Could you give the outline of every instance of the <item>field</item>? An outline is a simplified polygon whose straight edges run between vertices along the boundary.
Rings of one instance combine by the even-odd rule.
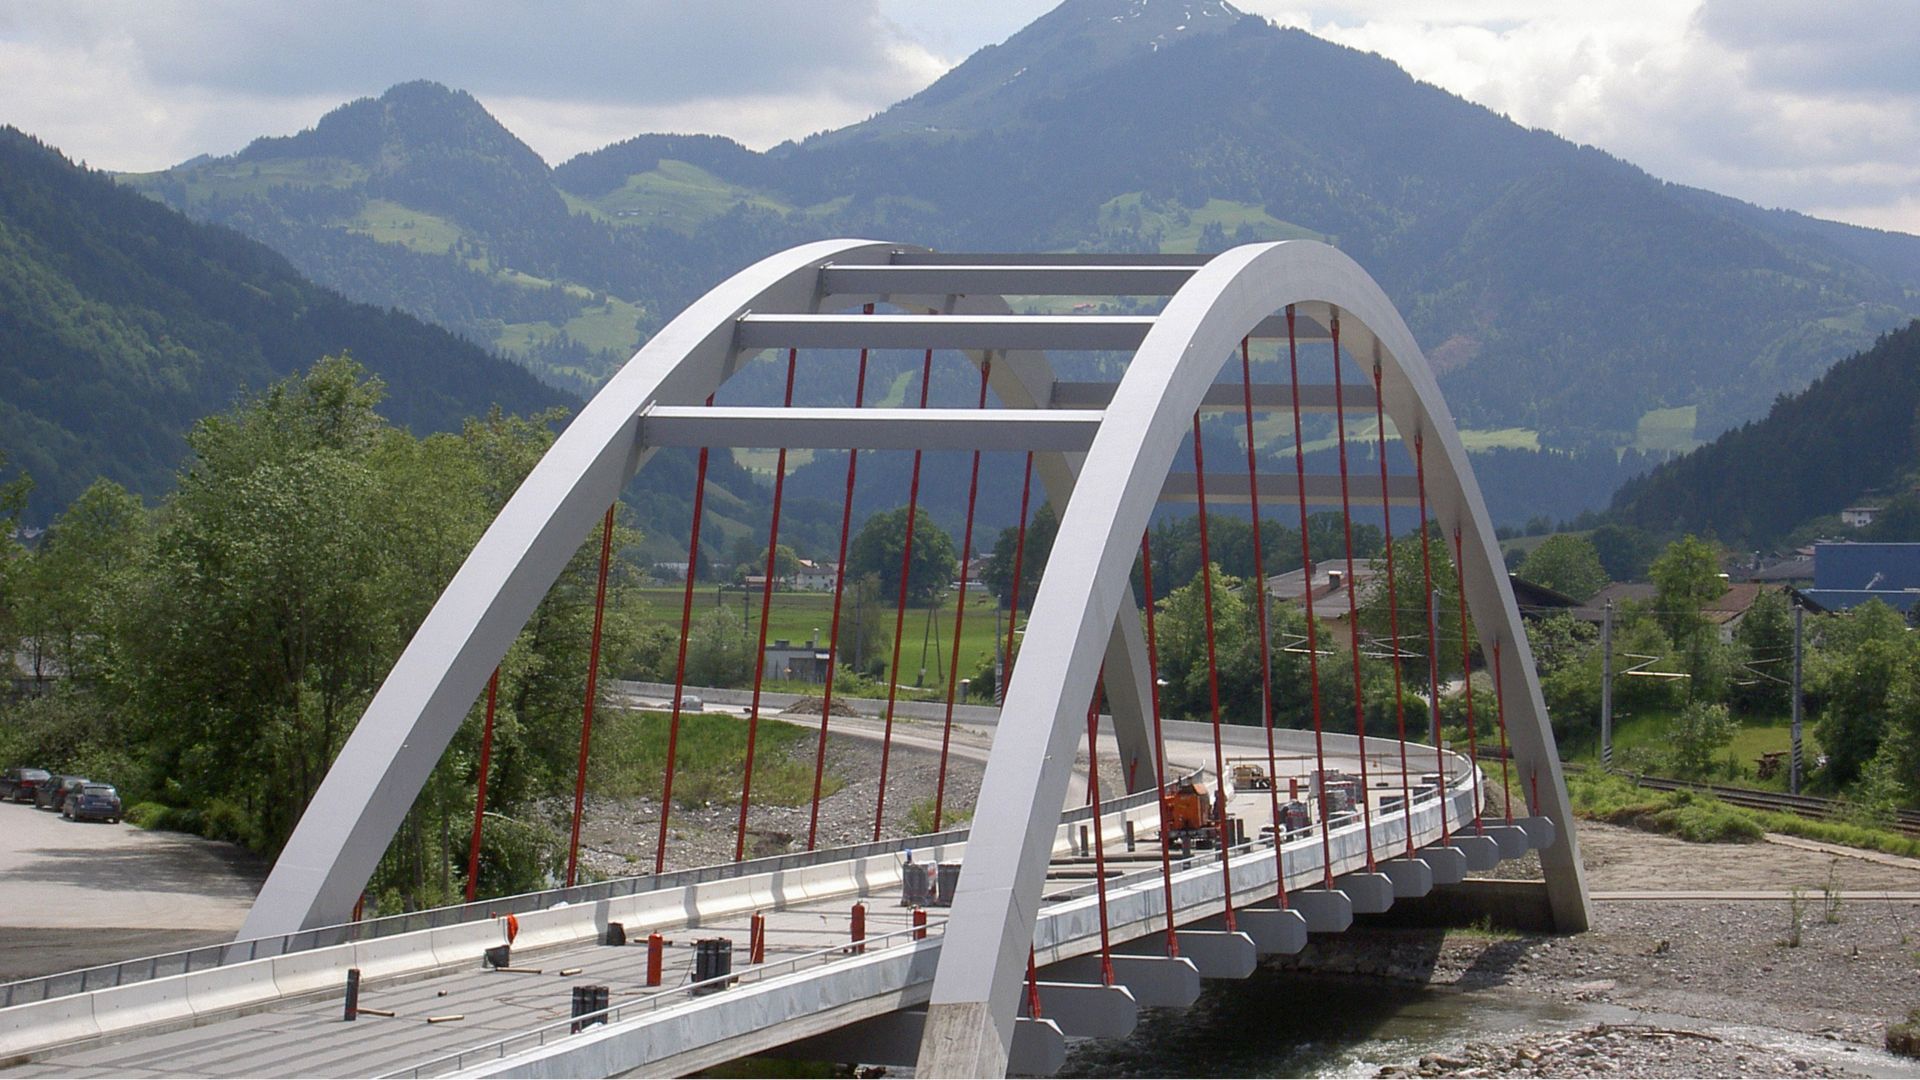
[[[655,712],[620,712],[609,714],[596,731],[588,779],[595,795],[623,799],[659,797],[665,771],[669,716]],[[738,802],[746,751],[746,726],[733,717],[684,713],[676,745],[675,801],[684,808]],[[801,759],[816,737],[811,729],[768,718],[759,725],[755,751],[754,804],[792,807],[806,803],[811,797],[813,772]],[[829,775],[823,779],[823,796],[838,791],[843,782],[838,776]]]
[[[1702,440],[1695,438],[1697,407],[1690,405],[1649,411],[1640,418],[1632,448],[1646,452],[1666,452],[1685,453],[1702,445]]]
[[[1732,760],[1734,771],[1731,777],[1723,773],[1712,780],[1785,792],[1787,785],[1785,770],[1764,781],[1758,777],[1757,761],[1764,753],[1790,751],[1791,742],[1790,721],[1784,718],[1752,718],[1744,720],[1727,749],[1720,756],[1722,761]],[[1633,753],[1656,754],[1666,747],[1668,729],[1675,713],[1651,710],[1637,715],[1616,715],[1614,727],[1614,767],[1627,768],[1626,755]],[[1598,764],[1598,734],[1569,740],[1560,747],[1564,760]],[[1803,726],[1803,758],[1809,767],[1820,751],[1811,722]],[[1658,767],[1648,771],[1659,773]]]
[[[909,607],[905,621],[901,661],[903,690],[912,686],[932,696],[944,696],[955,608],[951,593],[933,612],[930,622],[928,607]],[[768,627],[768,641],[826,641],[832,622],[832,592],[775,592]],[[960,651],[960,678],[971,678],[992,660],[995,632],[995,602],[978,583],[971,583]],[[759,591],[730,588],[723,592],[711,585],[701,585],[695,592],[694,619],[717,607],[743,618],[751,631],[757,629],[760,601]],[[681,587],[660,587],[638,590],[647,601],[646,622],[670,627],[677,635],[683,595]],[[883,665],[890,655],[894,608],[891,600],[883,600],[881,658]],[[843,625],[851,613],[851,600],[843,601]],[[781,688],[800,691],[806,687],[781,683]]]
[[[1326,240],[1324,235],[1272,216],[1261,206],[1221,199],[1209,199],[1203,207],[1193,209],[1171,203],[1165,210],[1144,206],[1142,193],[1134,192],[1111,199],[1100,207],[1099,220],[1102,227],[1133,229],[1145,235],[1158,232],[1160,251],[1188,254],[1197,251],[1202,232],[1209,225],[1218,224],[1229,237],[1244,223],[1258,240],[1310,239]]]

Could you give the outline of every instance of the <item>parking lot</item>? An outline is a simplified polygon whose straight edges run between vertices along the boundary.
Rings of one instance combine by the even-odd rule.
[[[184,834],[146,831],[129,825],[68,821],[54,813],[11,802],[0,804],[0,938],[0,981],[226,939],[237,931],[264,875],[265,864],[235,847]]]

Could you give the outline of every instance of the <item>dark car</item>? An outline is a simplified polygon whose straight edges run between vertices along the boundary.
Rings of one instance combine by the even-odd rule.
[[[91,782],[88,778],[78,776],[55,774],[47,781],[36,786],[34,800],[35,807],[57,811],[61,810],[64,802],[76,791]]]
[[[65,798],[62,808],[62,815],[71,820],[103,820],[113,823],[118,823],[122,815],[122,803],[117,791],[112,785],[88,782]]]
[[[38,786],[50,780],[50,773],[42,769],[22,767],[9,768],[0,778],[0,797],[16,802],[30,802],[34,800]]]

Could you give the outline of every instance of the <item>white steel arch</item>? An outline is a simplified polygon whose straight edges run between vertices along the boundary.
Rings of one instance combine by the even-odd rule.
[[[1249,245],[1215,256],[935,256],[897,245],[844,239],[805,245],[763,260],[708,293],[665,327],[586,406],[522,485],[454,578],[390,673],[301,820],[240,933],[250,939],[344,921],[390,839],[494,667],[576,547],[655,447],[681,445],[866,447],[1039,449],[1036,466],[1062,518],[981,787],[974,834],[1002,841],[971,846],[946,938],[950,944],[936,978],[920,1066],[925,1075],[982,1075],[1003,1072],[1049,849],[1095,677],[1105,661],[1123,748],[1152,776],[1144,713],[1148,672],[1127,580],[1142,530],[1196,409],[1217,405],[1208,388],[1243,336],[1272,332],[1272,316],[1290,305],[1325,326],[1338,317],[1346,354],[1380,366],[1384,409],[1403,439],[1423,438],[1431,515],[1464,545],[1465,594],[1486,651],[1501,644],[1509,736],[1522,775],[1539,774],[1540,813],[1558,828],[1541,855],[1556,923],[1567,931],[1586,927],[1586,897],[1565,789],[1525,636],[1478,487],[1430,370],[1402,320],[1372,278],[1340,251],[1309,240]],[[993,364],[992,386],[1007,410],[693,410],[754,351],[789,347],[959,348]],[[1158,317],[1011,316],[1004,296],[1044,292],[1066,295],[1172,295]],[[1134,349],[1134,359],[1108,401],[1086,386],[1056,382],[1044,356],[1048,348]],[[847,318],[817,313],[870,300],[919,314]]]
[[[1541,813],[1556,822],[1558,836],[1541,855],[1557,925],[1574,931],[1587,926],[1586,896],[1564,785],[1525,635],[1483,501],[1438,388],[1409,330],[1378,286],[1349,256],[1321,243],[1293,241],[1243,246],[1214,257],[1174,295],[1145,337],[1109,405],[1061,524],[1031,614],[1020,664],[1010,681],[973,824],[979,834],[1018,839],[967,861],[951,915],[947,940],[979,944],[944,957],[933,989],[918,1073],[930,1076],[997,1075],[1004,1071],[1030,935],[1044,881],[1053,817],[1066,790],[1078,735],[1076,720],[1094,689],[1107,627],[1130,598],[1128,581],[1137,545],[1177,450],[1218,371],[1264,319],[1289,306],[1327,322],[1339,317],[1347,350],[1380,363],[1386,410],[1404,439],[1418,434],[1431,448],[1429,493],[1434,516],[1449,533],[1461,533],[1466,596],[1488,651],[1497,640],[1514,660],[1504,668],[1511,740],[1521,767],[1544,773]]]

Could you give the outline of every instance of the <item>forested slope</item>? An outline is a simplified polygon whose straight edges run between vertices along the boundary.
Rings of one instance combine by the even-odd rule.
[[[351,302],[300,277],[283,257],[229,229],[199,224],[68,160],[56,151],[11,128],[0,128],[0,450],[36,481],[28,522],[45,521],[100,475],[150,497],[166,490],[185,451],[184,434],[197,419],[230,407],[240,394],[307,367],[323,355],[348,352],[387,384],[387,413],[415,431],[451,430],[497,403],[510,412],[532,413],[570,400],[516,366],[404,313]]]
[[[1713,442],[1626,484],[1615,498],[1612,513],[1618,520],[1652,530],[1711,534],[1725,542],[1767,545],[1809,519],[1837,512],[1863,492],[1890,485],[1920,464],[1920,320],[1883,336],[1871,349],[1841,361],[1801,393],[1780,397],[1766,417],[1728,432]]]

